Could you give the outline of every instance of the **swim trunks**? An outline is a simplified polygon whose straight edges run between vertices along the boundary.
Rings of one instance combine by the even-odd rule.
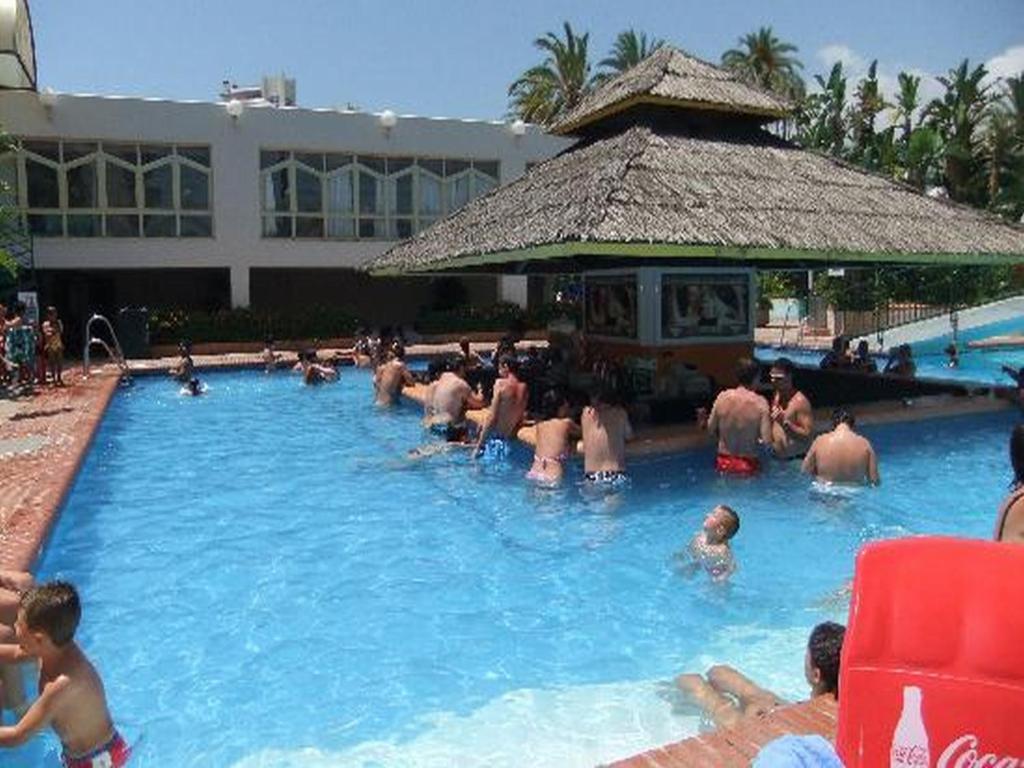
[[[488,438],[482,447],[481,455],[487,460],[496,461],[501,461],[508,458],[511,450],[511,444],[508,438],[497,436]]]
[[[65,750],[62,754],[62,761],[64,768],[121,768],[127,764],[131,754],[131,749],[116,730],[105,744],[90,752],[77,756],[71,756]]]
[[[598,485],[616,487],[624,485],[629,482],[629,477],[626,472],[622,471],[606,470],[608,471],[586,472],[584,476],[587,483]]]
[[[719,453],[716,458],[716,470],[721,473],[743,476],[750,476],[756,474],[760,469],[760,463],[757,457],[752,457],[733,455]]]

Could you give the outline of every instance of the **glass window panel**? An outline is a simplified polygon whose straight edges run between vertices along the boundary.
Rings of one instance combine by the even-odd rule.
[[[98,237],[101,233],[101,216],[93,214],[73,214],[67,216],[67,233],[69,237]]]
[[[479,197],[489,192],[497,187],[498,185],[497,181],[491,177],[476,173],[474,174],[475,190],[475,196]]]
[[[292,218],[287,216],[282,216],[274,217],[268,216],[263,218],[263,236],[274,238],[291,238],[291,226]]]
[[[137,149],[137,145],[131,144],[103,143],[103,151],[107,154],[113,156],[133,165],[138,164]]]
[[[445,161],[445,173],[448,177],[462,172],[470,168],[470,164],[468,161],[450,159]]]
[[[27,204],[29,208],[59,208],[58,174],[56,169],[26,157]]]
[[[437,159],[419,159],[418,162],[419,167],[429,171],[435,175],[440,177],[444,175],[444,161]]]
[[[296,188],[297,210],[304,212],[318,212],[322,210],[322,193],[320,177],[312,173],[297,168],[295,172],[296,176]]]
[[[144,173],[144,204],[146,208],[155,208],[174,209],[173,194],[173,170],[171,165],[163,165]]]
[[[386,236],[384,223],[384,219],[360,219],[358,225],[358,234],[360,238],[372,239],[383,238]]]
[[[178,145],[177,150],[177,154],[205,167],[210,167],[210,146],[193,146],[191,147]]]
[[[170,156],[172,152],[172,147],[163,145],[142,145],[140,148],[141,163],[145,165]]]
[[[56,162],[60,162],[59,149],[59,142],[31,141],[25,141],[21,144],[25,150],[46,158]]]
[[[354,213],[354,197],[353,172],[349,170],[340,172],[329,177],[327,181],[328,207],[328,212]]]
[[[96,142],[65,142],[63,146],[63,158],[65,163],[78,159],[97,152],[98,148]]]
[[[381,179],[367,172],[359,172],[359,207],[360,213],[375,213],[384,214],[383,184]]]
[[[326,169],[329,171],[349,165],[353,163],[353,155],[331,153],[326,155]]]
[[[413,158],[388,158],[387,162],[388,174],[396,174],[413,166],[414,162]]]
[[[27,218],[29,231],[35,236],[45,237],[58,236],[63,236],[63,227],[62,216],[59,214],[29,214]]]
[[[139,237],[139,224],[137,215],[106,215],[106,237]]]
[[[17,180],[18,176],[17,167],[17,158],[14,154],[0,158],[0,205],[14,208],[18,207]]]
[[[439,216],[442,212],[442,182],[427,174],[421,173],[419,179],[419,215]]]
[[[475,170],[484,175],[488,176],[496,182],[499,177],[499,163],[496,161],[474,161],[473,166]]]
[[[209,176],[208,172],[201,171],[181,164],[179,172],[181,202],[180,207],[187,210],[209,210],[210,206],[209,187]]]
[[[296,153],[295,157],[296,161],[316,171],[322,171],[324,167],[324,158],[323,154]]]
[[[98,179],[95,160],[67,169],[66,174],[68,198],[68,208],[98,208]]]
[[[466,204],[470,198],[470,180],[468,175],[464,175],[450,180],[446,183],[447,199],[447,209],[449,212],[457,210]]]
[[[355,231],[354,220],[351,218],[329,218],[327,222],[328,232],[328,237],[335,238],[345,238],[350,239],[355,237]]]
[[[323,238],[324,234],[323,223],[323,219],[318,217],[296,217],[295,224],[295,236],[299,238]]]
[[[412,236],[414,231],[412,219],[404,218],[392,219],[390,223],[390,237],[397,239],[404,239]]]
[[[262,170],[285,161],[289,158],[289,152],[285,151],[261,151],[260,156],[260,166]]]
[[[386,166],[385,158],[370,156],[357,156],[357,162],[366,168],[367,168],[380,174],[385,174]]]
[[[174,215],[145,215],[143,218],[143,230],[145,237],[176,237],[176,223]]]
[[[212,237],[212,217],[208,216],[180,216],[180,237]]]
[[[287,167],[264,174],[264,199],[263,206],[265,210],[271,210],[286,211],[290,210],[290,186],[289,173]]]
[[[394,214],[410,215],[414,212],[413,175],[409,173],[398,177],[393,177],[388,180],[390,212]]]
[[[136,206],[135,182],[135,172],[111,162],[106,162],[106,180],[107,206],[114,208],[130,208]]]

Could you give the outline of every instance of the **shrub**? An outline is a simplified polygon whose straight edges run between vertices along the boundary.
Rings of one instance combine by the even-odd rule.
[[[149,319],[150,340],[152,344],[174,343],[186,337],[194,342],[261,341],[270,333],[278,340],[330,338],[351,335],[359,325],[358,319],[341,310],[320,306],[312,306],[301,310],[268,312],[241,308],[211,311],[175,309],[152,310]]]

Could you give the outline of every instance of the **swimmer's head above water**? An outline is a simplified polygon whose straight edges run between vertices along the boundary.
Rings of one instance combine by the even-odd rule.
[[[740,527],[740,519],[738,513],[727,505],[717,505],[706,517],[703,524],[703,529],[706,539],[711,543],[724,543],[732,539],[737,534]]]
[[[855,416],[844,408],[840,407],[833,410],[832,417],[832,422],[833,428],[837,427],[841,424],[845,424],[851,428],[855,426]]]
[[[840,659],[845,632],[845,626],[833,622],[824,622],[814,627],[810,635],[805,656],[805,677],[812,690],[814,695],[831,694],[838,698]]]

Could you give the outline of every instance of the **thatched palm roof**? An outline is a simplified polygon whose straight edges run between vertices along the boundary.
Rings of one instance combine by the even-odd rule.
[[[375,273],[433,272],[452,269],[487,271],[539,271],[655,261],[698,264],[766,262],[775,266],[807,266],[812,264],[1024,262],[1024,228],[966,206],[931,198],[915,190],[820,154],[799,149],[762,132],[728,138],[659,133],[643,125],[616,135],[581,145],[541,164],[516,181],[474,201],[413,238],[398,244],[366,266]]]
[[[734,73],[698,59],[669,46],[663,46],[635,66],[603,84],[551,127],[552,133],[571,134],[586,126],[641,105],[665,106],[702,111],[722,112],[771,120],[785,117],[791,109],[790,105],[773,94],[742,82]]]

